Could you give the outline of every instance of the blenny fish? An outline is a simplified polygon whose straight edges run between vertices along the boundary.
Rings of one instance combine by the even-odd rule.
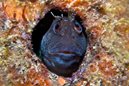
[[[52,72],[60,76],[69,77],[71,77],[73,73],[77,71],[80,65],[81,64],[84,57],[85,51],[86,53],[87,43],[87,39],[84,29],[80,23],[72,17],[66,16],[62,16],[60,17],[56,17],[53,21],[49,29],[43,36],[41,41],[40,50],[40,57],[46,67]]]

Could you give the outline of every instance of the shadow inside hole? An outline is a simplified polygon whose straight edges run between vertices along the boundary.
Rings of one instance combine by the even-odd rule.
[[[55,9],[51,9],[50,11],[45,14],[45,15],[37,24],[33,29],[32,35],[32,39],[31,40],[34,53],[36,53],[37,56],[39,56],[39,53],[40,45],[43,35],[47,32],[50,27],[52,23],[55,18],[54,17],[51,13],[51,12],[56,16],[61,16],[63,13],[63,17],[64,16],[68,17],[68,12],[65,12],[60,10],[56,8]],[[75,21],[76,20],[81,24],[83,28],[83,32],[85,32],[84,30],[86,29],[83,27],[81,18],[77,15],[75,17]],[[87,37],[85,33],[84,33],[85,35],[85,37]]]

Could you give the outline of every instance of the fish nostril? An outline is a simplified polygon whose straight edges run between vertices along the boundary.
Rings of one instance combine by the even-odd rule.
[[[71,37],[74,39],[77,37],[73,36]]]

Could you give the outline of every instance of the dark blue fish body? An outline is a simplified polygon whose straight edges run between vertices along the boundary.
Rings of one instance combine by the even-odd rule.
[[[51,71],[58,75],[67,77],[72,75],[79,67],[84,57],[84,55],[86,51],[87,43],[87,39],[85,35],[84,34],[82,26],[75,20],[72,20],[66,17],[61,17],[63,18],[58,18],[53,21],[49,29],[45,34],[42,39],[40,49],[40,57],[47,68]]]

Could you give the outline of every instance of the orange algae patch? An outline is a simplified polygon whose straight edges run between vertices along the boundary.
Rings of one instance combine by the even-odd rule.
[[[38,85],[40,86],[45,85],[43,86],[47,85],[45,86],[51,86],[51,82],[46,78],[48,77],[44,77],[44,75],[48,76],[46,74],[38,73],[37,74],[35,70],[34,72],[33,68],[31,71],[30,69],[30,73],[29,71],[27,77],[28,75],[28,81],[23,85],[30,84],[27,86],[34,85]]]
[[[90,72],[93,73],[97,71],[97,67],[96,64],[91,64],[89,67]]]
[[[66,82],[66,80],[64,78],[60,77],[58,79],[58,83],[61,85],[59,86],[63,86]]]
[[[92,27],[90,33],[91,31],[91,39],[95,39],[99,38],[102,34],[103,30],[101,27],[97,26],[94,26]]]
[[[115,77],[116,74],[117,76],[117,70],[116,65],[115,67],[112,59],[111,56],[110,56],[105,53],[100,53],[96,55],[95,58],[92,63],[90,63],[87,69],[84,74],[84,77],[86,77],[90,75],[95,74],[93,75],[99,74],[104,77],[107,78]]]
[[[41,74],[43,73],[36,73],[36,71],[32,69],[32,70],[29,71],[27,75],[27,80],[23,81],[24,82],[19,82],[15,83],[15,86],[24,86],[22,85],[29,86],[33,86],[35,85],[38,86],[36,85],[41,86],[52,86],[51,83],[52,82],[48,79],[46,78],[48,77],[43,77],[45,76]]]
[[[103,61],[98,64],[99,68],[99,69],[103,75],[109,77],[114,77],[112,76],[116,75],[116,68],[113,67],[113,65],[112,61],[107,61],[105,60]]]
[[[5,11],[5,13],[8,17],[10,19],[16,19],[18,21],[34,21],[34,19],[41,13],[37,13],[40,12],[40,9],[41,11],[44,7],[44,5],[39,3],[38,2],[33,4],[31,3],[26,4],[22,2],[20,3],[21,2],[17,2],[12,0],[8,1],[8,0],[3,3],[4,7],[3,7]]]
[[[98,66],[99,70],[104,76],[108,78],[109,77],[113,77],[117,74],[117,70],[116,72],[117,68],[112,64],[114,64],[111,56],[104,53],[100,53],[99,56],[97,55],[97,59],[99,57],[100,61],[98,61]]]

